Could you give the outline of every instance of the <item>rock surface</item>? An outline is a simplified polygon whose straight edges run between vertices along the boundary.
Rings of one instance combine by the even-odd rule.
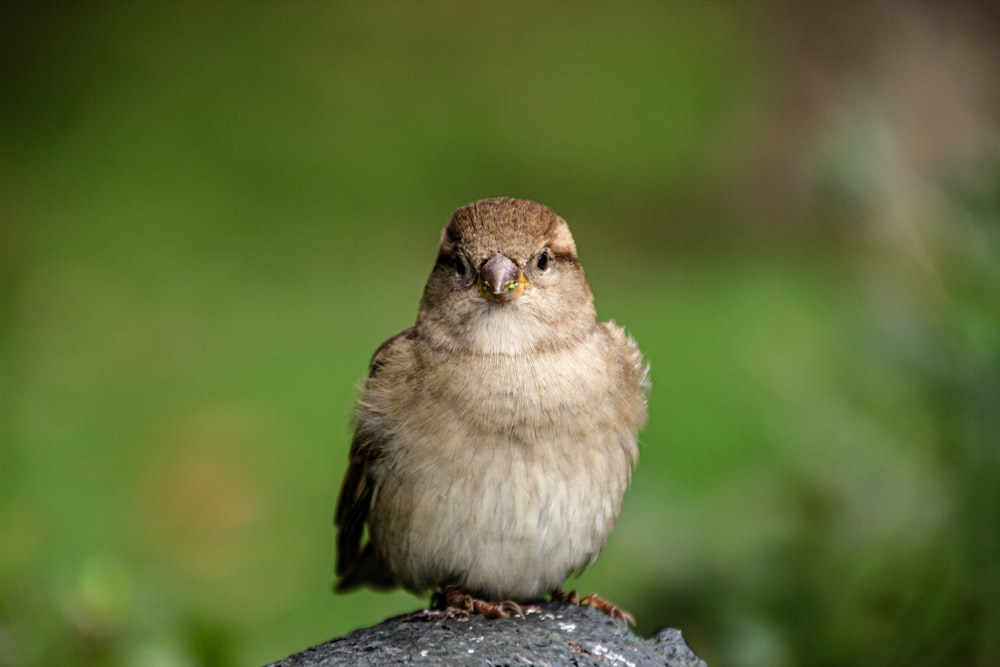
[[[338,665],[382,666],[403,665],[483,665],[496,666],[549,665],[646,667],[708,667],[686,644],[679,630],[667,628],[648,640],[638,637],[624,626],[592,608],[549,602],[526,609],[526,618],[490,619],[476,615],[467,620],[445,619],[435,614],[415,614],[393,618],[373,627],[361,629],[291,656],[267,667],[330,667]]]

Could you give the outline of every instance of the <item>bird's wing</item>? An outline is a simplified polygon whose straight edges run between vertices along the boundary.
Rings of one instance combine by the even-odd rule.
[[[619,371],[622,375],[623,388],[628,388],[618,395],[624,416],[631,421],[636,431],[641,431],[646,424],[647,416],[646,398],[652,387],[650,376],[650,365],[644,358],[635,340],[620,327],[613,322],[602,322],[601,326],[611,341],[611,347]]]
[[[367,559],[367,548],[362,552],[362,538],[369,511],[377,491],[370,476],[370,469],[382,454],[384,441],[383,429],[379,428],[379,419],[373,415],[367,414],[362,402],[356,421],[355,431],[352,441],[349,464],[340,493],[335,513],[335,523],[338,533],[338,549],[336,573],[341,579],[336,588],[343,590],[371,578],[364,573],[351,571],[369,569],[374,564],[359,562]],[[414,336],[412,327],[397,334],[383,343],[374,354],[370,364],[368,378],[369,382],[381,371],[394,348]]]

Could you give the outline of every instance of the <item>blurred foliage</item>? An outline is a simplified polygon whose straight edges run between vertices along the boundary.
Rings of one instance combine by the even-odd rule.
[[[996,10],[988,3],[772,3],[170,3],[4,4],[0,23],[0,665],[258,665],[425,603],[404,593],[332,596],[332,508],[346,461],[351,406],[371,352],[384,338],[411,324],[441,227],[455,208],[476,198],[505,194],[543,200],[571,222],[602,315],[626,325],[652,362],[654,386],[640,462],[617,529],[601,558],[573,587],[604,594],[635,614],[642,634],[675,625],[712,665],[1000,665],[1000,153]]]

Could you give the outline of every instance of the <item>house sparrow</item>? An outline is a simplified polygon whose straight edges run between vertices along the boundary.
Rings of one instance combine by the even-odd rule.
[[[502,198],[477,201],[456,211],[442,235],[436,261],[424,291],[415,326],[389,339],[375,352],[357,409],[350,461],[336,508],[338,593],[364,584],[377,588],[402,587],[418,595],[435,588],[438,607],[452,615],[482,613],[496,618],[523,613],[519,604],[549,594],[556,600],[592,605],[623,622],[631,617],[595,594],[581,600],[561,588],[568,576],[595,561],[616,521],[637,455],[637,432],[645,425],[648,368],[633,340],[614,322],[597,322],[592,297],[567,223],[548,207],[531,201]]]

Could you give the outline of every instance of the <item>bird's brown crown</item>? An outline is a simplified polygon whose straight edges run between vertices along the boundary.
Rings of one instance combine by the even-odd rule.
[[[564,260],[577,261],[575,244],[566,222],[547,206],[533,201],[510,198],[495,198],[476,201],[457,210],[442,234],[440,254],[448,255],[456,246],[461,246],[473,261],[484,260],[501,251],[516,261],[525,261],[542,247],[548,247]]]

